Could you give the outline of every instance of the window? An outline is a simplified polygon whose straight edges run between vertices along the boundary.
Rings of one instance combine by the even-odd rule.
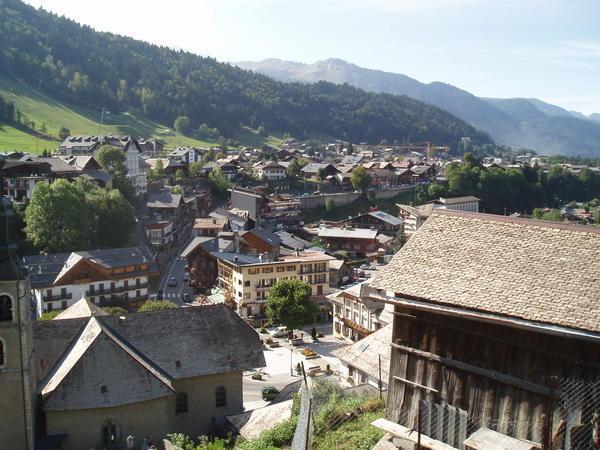
[[[66,288],[61,288],[61,297],[64,298],[66,297],[67,293],[67,292]]]
[[[119,440],[117,424],[113,420],[108,420],[103,423],[102,429],[102,440],[105,447],[113,448],[117,445]]]
[[[62,301],[61,302],[61,309],[63,310],[67,309],[67,302],[68,301],[64,300]]]
[[[244,286],[250,286],[250,282],[251,281],[248,280],[244,281]]]
[[[284,272],[285,270],[285,266],[278,266],[277,268],[277,272]]]
[[[0,298],[0,321],[12,321],[12,299],[6,295],[2,295]]]
[[[176,413],[177,415],[184,414],[188,413],[188,395],[182,392],[177,394],[176,401]]]
[[[0,341],[0,368],[4,367],[5,363],[5,357],[4,342],[1,338]]]
[[[53,311],[53,304],[52,302],[48,302],[46,306],[46,310],[50,312],[51,311]]]
[[[286,267],[287,271],[294,271],[296,270],[296,266],[295,265],[291,265]]]
[[[271,267],[265,267],[263,268],[262,269],[262,273],[271,273],[273,272],[273,268]]]
[[[245,299],[249,299],[251,296],[251,294],[249,293],[244,293],[244,297]]]
[[[215,401],[216,407],[225,407],[226,405],[226,389],[224,386],[220,386],[216,388],[215,393]]]
[[[248,270],[248,274],[258,274],[260,270],[259,268],[249,268]]]

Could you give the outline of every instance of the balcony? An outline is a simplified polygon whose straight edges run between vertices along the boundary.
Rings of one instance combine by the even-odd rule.
[[[45,301],[56,301],[67,300],[72,299],[72,293],[66,293],[64,294],[53,294],[49,296],[47,295],[42,295],[42,300]]]
[[[133,291],[140,289],[144,289],[148,287],[148,283],[133,284],[126,286],[118,286],[118,287],[101,290],[86,290],[85,293],[86,296],[109,296],[113,294],[126,292]]]

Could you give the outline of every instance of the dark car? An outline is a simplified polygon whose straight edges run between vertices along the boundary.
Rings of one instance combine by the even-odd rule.
[[[183,302],[188,303],[192,303],[192,299],[190,295],[188,293],[184,293],[183,296]]]
[[[279,393],[278,389],[274,387],[263,387],[261,393],[263,400],[268,401],[270,401],[276,398]]]
[[[168,286],[172,287],[176,287],[177,285],[177,281],[175,277],[171,277],[168,282]]]
[[[182,281],[184,282],[188,282],[190,278],[188,273],[184,273],[183,278],[182,276]]]

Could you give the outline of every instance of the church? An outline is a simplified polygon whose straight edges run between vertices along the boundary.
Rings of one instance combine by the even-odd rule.
[[[166,311],[117,315],[109,315],[84,297],[53,320],[35,321],[35,306],[31,298],[27,274],[18,264],[16,254],[15,216],[9,201],[0,197],[0,393],[0,449],[37,449],[60,450],[141,448],[147,442],[159,443],[166,434],[175,432],[195,436],[211,433],[218,417],[243,412],[242,371],[265,366],[260,340],[257,333],[224,305],[178,308]]]

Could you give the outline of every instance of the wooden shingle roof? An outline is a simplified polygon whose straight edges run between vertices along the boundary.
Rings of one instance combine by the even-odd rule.
[[[594,333],[600,333],[600,228],[447,210],[435,210],[429,219],[397,254],[387,266],[374,277],[371,286],[391,292],[398,297],[486,313]]]

